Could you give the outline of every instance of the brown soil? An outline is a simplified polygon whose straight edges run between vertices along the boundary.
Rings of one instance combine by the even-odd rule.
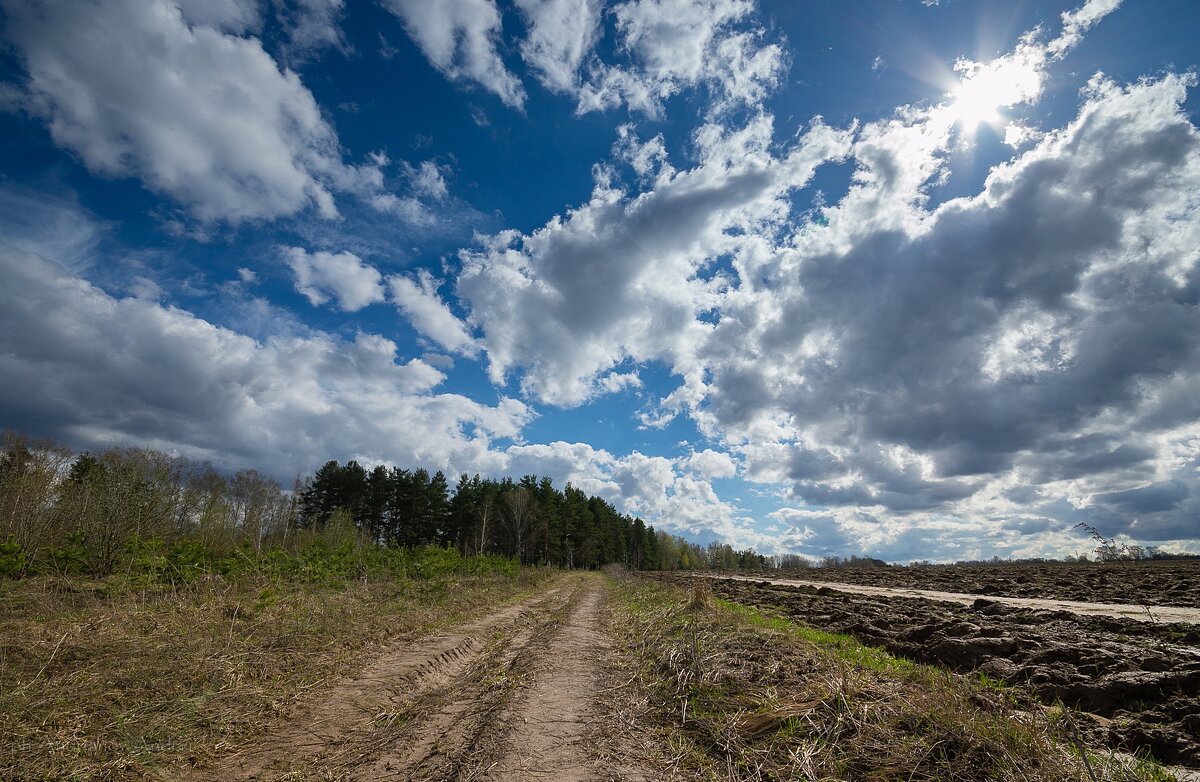
[[[832,585],[787,587],[766,582],[718,580],[713,589],[720,596],[750,605],[776,610],[818,628],[848,633],[863,641],[919,662],[941,665],[960,673],[978,672],[1011,685],[1049,705],[1058,700],[1085,713],[1084,728],[1092,740],[1120,750],[1149,752],[1162,761],[1200,769],[1200,625],[1158,622],[1012,607],[991,599],[979,598],[969,605],[893,596],[866,596],[837,591]]]
[[[595,769],[589,767],[589,753],[584,743],[590,733],[589,726],[595,719],[595,709],[591,702],[598,680],[598,661],[610,645],[600,631],[598,613],[600,594],[593,590],[583,595],[545,657],[538,680],[518,710],[506,753],[487,773],[488,780],[530,780],[553,779],[563,782],[580,782],[598,777]]]
[[[1104,563],[1009,563],[962,565],[916,565],[904,567],[833,567],[799,571],[794,574],[800,579],[887,587],[914,588],[981,595],[1082,601],[1088,602],[1200,608],[1200,559],[1124,561]]]
[[[996,596],[988,598],[993,602],[1009,606],[1044,611],[1061,611],[1087,616],[1122,618],[1154,623],[1164,622],[1200,625],[1200,608],[1119,603],[1103,603],[1027,597]],[[714,576],[734,580],[742,580],[786,586],[799,586],[832,589],[843,593],[888,597],[911,598],[972,605],[983,593],[961,593],[903,587],[878,586],[830,581],[787,578],[765,578],[753,576]]]
[[[602,731],[595,696],[607,643],[597,617],[603,594],[596,576],[578,580],[573,589],[559,588],[448,632],[390,648],[357,676],[316,690],[306,704],[275,730],[207,767],[163,778],[240,780],[329,779],[374,782],[381,780],[583,780],[619,778],[618,772],[606,770],[598,759],[614,753],[595,744],[613,733]]]

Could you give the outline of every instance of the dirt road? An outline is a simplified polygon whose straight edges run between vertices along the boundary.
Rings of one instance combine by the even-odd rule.
[[[1098,603],[1051,599],[1012,597],[989,595],[985,599],[991,602],[1022,608],[1051,611],[1065,611],[1084,616],[1106,616],[1150,622],[1184,623],[1200,625],[1200,609],[1171,606],[1145,606],[1125,604]],[[984,597],[983,595],[894,587],[884,587],[834,582],[713,574],[712,578],[755,582],[786,586],[805,586],[815,588],[825,588],[838,592],[851,594],[921,599],[969,605]]]
[[[487,770],[487,780],[535,780],[554,779],[560,782],[582,782],[595,778],[596,771],[588,761],[588,752],[583,742],[589,738],[588,717],[594,708],[591,699],[596,690],[600,655],[608,648],[608,641],[599,630],[598,617],[600,593],[592,588],[584,593],[551,646],[552,653],[545,656],[536,681],[517,713],[504,756]]]
[[[607,642],[597,616],[603,593],[598,576],[578,576],[550,591],[441,634],[390,647],[357,676],[323,687],[276,729],[206,767],[176,775],[164,774],[164,779],[254,781],[291,779],[386,780],[591,780],[617,777],[603,768],[596,742],[602,740],[595,697]]]

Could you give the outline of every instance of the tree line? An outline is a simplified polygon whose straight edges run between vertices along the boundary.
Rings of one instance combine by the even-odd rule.
[[[353,540],[356,546],[383,552],[438,547],[464,557],[506,557],[519,564],[593,569],[615,563],[637,570],[739,570],[892,567],[879,560],[857,555],[812,560],[797,554],[767,556],[719,542],[702,545],[662,531],[569,484],[559,490],[549,478],[528,475],[518,479],[461,475],[452,487],[442,472],[330,461],[286,490],[270,476],[249,468],[231,474],[153,449],[120,447],[76,454],[61,444],[10,432],[0,434],[0,576],[37,572],[83,572],[102,576],[127,568],[136,560],[172,561],[200,568],[229,557],[262,557],[273,552],[296,552],[315,541]],[[1093,561],[1186,557],[1156,549],[1118,544],[1083,525],[1098,543]],[[1088,561],[1083,553],[1065,561]]]
[[[463,556],[504,556],[522,564],[593,569],[615,563],[635,570],[758,569],[771,564],[767,557],[719,543],[703,546],[653,528],[642,519],[618,512],[611,503],[568,484],[560,490],[549,478],[530,475],[517,479],[461,475],[452,487],[443,472],[330,461],[286,490],[270,476],[249,468],[231,474],[154,449],[118,447],[78,454],[58,443],[10,432],[0,434],[0,575],[21,575],[32,572],[84,572],[100,576],[117,572],[148,551],[193,561],[293,550],[330,531],[351,534],[358,543],[381,549],[412,549],[429,546],[453,549]]]
[[[377,545],[406,547],[426,545],[454,546],[465,554],[498,553],[515,558],[523,564],[539,564],[569,568],[596,568],[615,563],[635,570],[720,569],[751,569],[764,567],[767,559],[750,550],[737,551],[725,544],[700,545],[653,528],[637,517],[620,513],[611,503],[568,484],[560,491],[549,478],[527,475],[519,479],[461,475],[452,490],[442,471],[430,475],[426,470],[379,466],[369,470],[356,462],[328,461],[299,491],[299,526],[306,527],[325,525],[339,510],[345,512],[358,530]]]

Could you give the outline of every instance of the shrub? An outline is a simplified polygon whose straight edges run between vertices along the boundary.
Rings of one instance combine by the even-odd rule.
[[[0,577],[15,577],[23,574],[26,568],[26,556],[22,547],[11,535],[7,541],[0,543]]]

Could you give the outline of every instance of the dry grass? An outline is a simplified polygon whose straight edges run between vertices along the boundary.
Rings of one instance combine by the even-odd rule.
[[[356,582],[337,588],[263,581],[226,582],[216,577],[184,590],[124,591],[116,583],[44,578],[0,583],[0,779],[12,782],[39,780],[144,780],[159,766],[197,764],[263,731],[282,716],[300,696],[337,676],[355,670],[378,644],[427,632],[438,626],[480,613],[536,587],[527,573],[520,577],[478,576],[422,581]]]
[[[308,767],[294,772],[297,778],[327,780],[376,779],[372,774],[382,762],[392,778],[412,780],[480,779],[487,767],[505,753],[513,726],[513,702],[535,681],[538,659],[577,601],[578,593],[566,597],[552,596],[534,609],[495,629],[481,653],[462,674],[443,687],[414,700],[389,707],[375,716],[370,734],[348,742],[324,757],[304,763]],[[388,747],[396,755],[384,761]]]
[[[741,780],[997,780],[1089,782],[1088,772],[1059,725],[1051,724],[1040,710],[1019,711],[1003,694],[939,669],[915,665],[862,646],[847,637],[812,631],[789,621],[718,601],[710,612],[696,609],[706,602],[693,591],[631,579],[615,584],[612,627],[617,636],[629,680],[615,706],[630,733],[654,737],[642,745],[657,758],[662,778]],[[1135,771],[1092,759],[1098,778],[1109,780],[1166,779],[1152,770]],[[669,749],[655,753],[653,743],[665,744]]]

